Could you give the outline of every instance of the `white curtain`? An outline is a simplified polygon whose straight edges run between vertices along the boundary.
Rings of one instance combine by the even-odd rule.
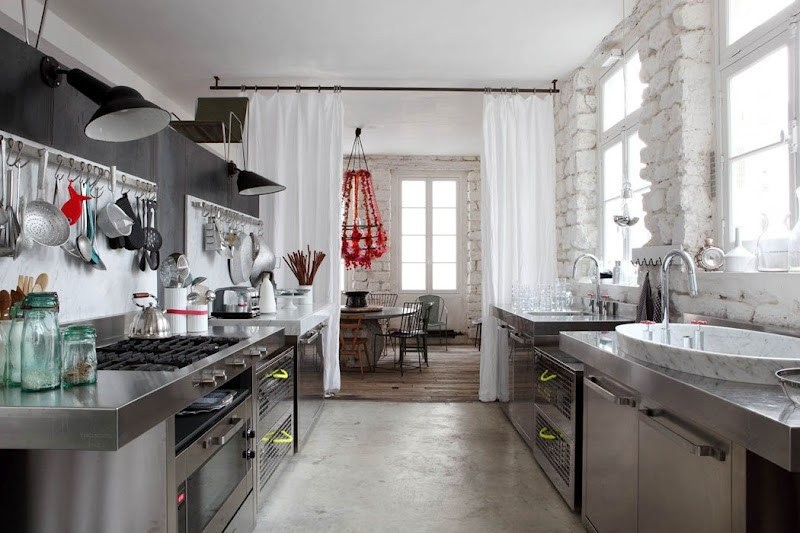
[[[556,279],[555,184],[555,148],[552,96],[486,95],[484,99],[481,207],[482,211],[482,270],[483,274],[482,305],[483,326],[482,333],[479,400],[488,402],[508,399],[506,368],[498,369],[498,355],[503,348],[499,344],[496,326],[491,310],[493,304],[510,304],[512,282],[530,285]]]
[[[324,251],[327,255],[314,281],[314,304],[331,304],[329,327],[325,329],[325,390],[330,394],[340,389],[340,374],[338,357],[340,284],[339,271],[341,214],[340,203],[343,160],[342,138],[343,108],[341,93],[289,92],[268,96],[256,93],[251,95],[248,111],[248,169],[286,186],[285,191],[261,197],[261,214],[265,222],[265,234],[279,258],[287,253],[310,245],[312,250]],[[278,287],[296,287],[298,283],[284,263],[275,273]]]

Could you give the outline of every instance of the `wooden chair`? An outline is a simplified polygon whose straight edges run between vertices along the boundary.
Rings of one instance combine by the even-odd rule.
[[[363,377],[364,371],[364,359],[366,358],[369,367],[369,363],[367,349],[368,338],[363,336],[362,327],[362,320],[360,316],[355,317],[342,317],[340,320],[340,337],[339,356],[352,356],[358,359],[361,374]]]

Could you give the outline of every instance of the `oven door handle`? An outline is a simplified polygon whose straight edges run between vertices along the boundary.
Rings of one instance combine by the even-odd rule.
[[[224,435],[211,437],[203,441],[203,448],[209,448],[213,446],[221,446],[225,444],[237,435],[242,430],[245,423],[244,418],[238,417],[231,417],[230,423],[234,424],[232,428],[228,430]]]

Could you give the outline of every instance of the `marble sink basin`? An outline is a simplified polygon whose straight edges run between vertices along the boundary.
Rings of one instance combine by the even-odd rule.
[[[641,324],[626,324],[616,327],[618,348],[628,356],[659,366],[697,375],[730,381],[758,384],[777,385],[774,373],[781,368],[800,367],[800,338],[733,328],[710,326],[701,326],[704,336],[704,350],[683,347],[684,335],[693,339],[697,326],[689,324],[670,324],[670,345],[664,344],[661,324],[650,325],[653,336],[653,341],[644,338],[648,326]]]

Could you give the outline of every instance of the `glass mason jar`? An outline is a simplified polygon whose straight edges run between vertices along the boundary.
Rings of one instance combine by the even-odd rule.
[[[67,387],[96,383],[96,369],[97,365],[96,348],[96,333],[94,327],[87,325],[74,325],[66,328],[63,334],[62,355],[62,386]]]
[[[46,390],[59,387],[61,383],[61,335],[58,318],[58,299],[56,293],[31,293],[25,299],[22,305],[24,320],[22,332],[21,371],[21,386],[23,391],[33,391]]]
[[[8,384],[9,373],[8,354],[8,347],[9,335],[11,327],[11,320],[2,320],[0,323],[0,388],[5,388]]]
[[[10,312],[11,322],[6,349],[7,370],[6,381],[7,385],[11,387],[19,387],[21,380],[21,349],[22,331],[24,323],[23,312],[19,302],[13,305]]]

